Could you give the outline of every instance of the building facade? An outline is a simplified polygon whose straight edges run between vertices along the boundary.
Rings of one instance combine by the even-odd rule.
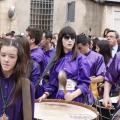
[[[96,37],[102,36],[103,32],[105,28],[115,29],[116,30],[120,33],[120,26],[119,28],[120,22],[120,2],[108,2],[110,1],[105,2],[105,0],[0,0],[0,34],[4,33],[5,32],[6,33],[12,30],[16,31],[16,34],[23,33],[25,33],[26,29],[28,26],[32,26],[37,27],[41,29],[48,29],[52,31],[54,33],[58,33],[62,27],[66,26],[70,26],[74,28],[77,34],[82,33],[89,35],[98,36]],[[15,6],[15,15],[14,15],[12,20],[10,20],[8,16],[8,12],[11,6]]]

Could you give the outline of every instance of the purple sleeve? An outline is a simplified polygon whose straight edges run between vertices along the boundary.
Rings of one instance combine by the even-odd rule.
[[[109,67],[112,62],[113,58],[110,58],[110,59],[107,65],[106,66],[106,71],[107,71]]]
[[[79,71],[79,76],[76,88],[79,88],[82,92],[84,95],[88,92],[90,81],[90,77],[89,79],[90,75],[90,66],[88,62],[88,59],[86,57],[82,57],[81,61],[80,59],[79,62],[79,68],[78,73]]]
[[[40,66],[41,73],[42,72],[43,72],[45,68],[44,58],[44,54],[42,50],[39,48],[34,49],[36,50],[31,50],[30,57],[31,55],[32,60],[36,61]]]
[[[113,59],[113,60],[108,69],[106,73],[105,80],[106,81],[110,82],[112,84],[116,83],[119,79],[120,73],[120,52],[118,53],[117,53]]]
[[[33,84],[34,85],[39,81],[41,74],[40,67],[38,63],[37,62],[33,62],[33,65],[30,77],[30,80]]]
[[[96,74],[97,76],[102,75],[104,77],[106,72],[106,68],[103,56],[98,56],[98,60],[96,62]]]

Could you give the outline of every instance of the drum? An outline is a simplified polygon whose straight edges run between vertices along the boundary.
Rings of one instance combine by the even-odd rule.
[[[118,99],[118,93],[114,93],[110,95],[111,101],[112,101],[112,105],[115,107],[110,110],[106,108],[102,105],[103,100],[103,96],[98,97],[95,104],[96,104],[96,109],[98,110],[100,117],[99,115],[99,120],[110,120],[111,117],[114,112]]]
[[[41,102],[36,101],[35,103],[35,107],[34,116],[35,120],[62,120],[60,119],[65,120],[98,120],[99,114],[96,109],[92,107],[85,104],[80,103],[71,101],[72,102],[68,102],[64,100],[52,99],[46,99]]]

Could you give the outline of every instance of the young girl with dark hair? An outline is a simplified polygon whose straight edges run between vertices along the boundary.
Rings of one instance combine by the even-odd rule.
[[[101,53],[99,54],[103,55],[104,59],[106,65],[108,65],[108,64],[112,59],[111,48],[109,42],[106,40],[101,40],[97,42],[96,45],[96,52]]]
[[[96,47],[96,52],[101,53],[99,54],[103,55],[105,64],[106,66],[106,71],[107,71],[113,59],[112,57],[111,48],[109,42],[106,40],[101,40],[97,42]],[[101,90],[101,96],[103,93],[103,88],[104,84],[102,83],[100,83],[99,86],[100,86],[99,91],[100,89],[99,93]],[[116,88],[116,85],[113,85],[110,92],[114,92]]]
[[[9,120],[22,120],[24,119],[23,110],[23,104],[22,87],[22,80],[25,81],[30,81],[26,79],[25,78],[25,69],[26,65],[24,62],[25,57],[24,56],[24,51],[20,44],[15,40],[11,40],[10,39],[6,40],[3,40],[1,44],[0,45],[0,68],[1,66],[0,75],[0,112],[0,116],[3,115],[1,118],[7,116]],[[34,116],[34,89],[32,85],[30,85],[30,94],[31,98],[30,99],[31,103],[29,107],[32,108],[32,115],[30,120],[33,120]],[[28,99],[25,100],[28,101]]]
[[[64,99],[68,101],[73,101],[82,102],[87,102],[87,104],[92,104],[90,103],[94,101],[94,99],[90,90],[89,92],[89,87],[90,81],[89,76],[90,78],[90,67],[88,61],[88,59],[83,55],[77,52],[76,39],[76,34],[73,28],[69,27],[64,27],[60,32],[58,36],[58,38],[56,50],[55,64],[54,65],[51,69],[50,72],[50,81],[48,85],[47,85],[45,89],[45,93],[38,99],[41,101],[43,99],[50,97],[55,93],[57,92],[56,97],[56,99]],[[66,86],[67,92],[65,95],[63,89],[59,86],[58,75],[60,71],[60,70],[64,70],[67,76],[67,84]],[[71,88],[68,87],[70,84]],[[69,82],[69,85],[68,84]]]

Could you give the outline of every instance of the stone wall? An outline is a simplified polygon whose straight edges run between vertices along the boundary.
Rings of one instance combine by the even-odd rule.
[[[59,32],[60,29],[65,26],[68,25],[72,27],[76,30],[77,34],[80,33],[84,32],[84,33],[88,35],[90,34],[95,35],[99,36],[102,28],[102,24],[103,14],[104,6],[102,5],[100,5],[90,0],[75,0],[75,22],[67,22],[66,24],[66,12],[67,14],[66,8],[67,2],[71,0],[65,0],[61,2],[61,0],[55,0],[54,15],[54,23],[53,32]],[[90,33],[89,28],[91,28],[91,33]]]
[[[0,4],[0,33],[1,35],[4,31],[6,33],[10,31],[10,29],[16,31],[17,35],[18,34],[21,32],[25,32],[26,27],[29,25],[30,17],[30,0],[3,0],[5,1],[1,1]],[[15,14],[14,18],[11,22],[11,28],[10,25],[10,21],[8,17],[8,11],[11,6],[15,6],[16,8],[16,16]]]
[[[77,34],[84,32],[84,33],[88,35],[91,34],[97,36],[97,37],[102,36],[103,32],[106,27],[109,27],[110,29],[114,29],[114,12],[116,9],[120,11],[120,7],[118,6],[108,6],[101,4],[95,2],[91,0],[54,0],[54,7],[53,26],[53,33],[59,32],[61,28],[68,25],[74,28]],[[29,26],[30,22],[30,0],[2,0],[4,1],[0,1],[0,34],[4,32],[9,32],[10,30],[10,22],[8,18],[8,11],[11,6],[16,6],[17,10],[17,14],[15,18],[11,23],[11,30],[13,30],[17,32],[18,33],[24,32],[25,33],[26,28]],[[75,21],[73,22],[68,22],[66,21],[67,9],[67,2],[72,2],[70,1],[75,1]],[[91,28],[91,32],[90,34],[89,28]]]

